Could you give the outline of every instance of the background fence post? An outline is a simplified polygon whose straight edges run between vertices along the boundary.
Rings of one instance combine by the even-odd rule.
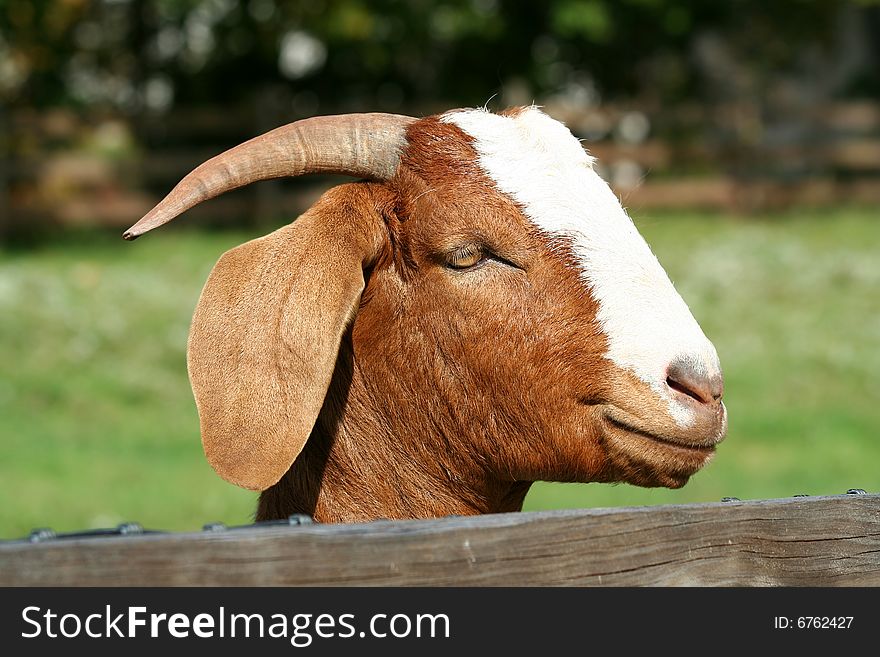
[[[7,240],[11,222],[11,203],[9,198],[10,192],[9,168],[12,159],[10,126],[7,117],[7,113],[0,106],[0,246],[4,245]]]

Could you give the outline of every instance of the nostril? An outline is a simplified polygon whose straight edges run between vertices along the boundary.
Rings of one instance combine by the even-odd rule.
[[[723,393],[723,381],[720,373],[712,374],[707,374],[704,368],[694,364],[692,360],[681,358],[674,361],[668,368],[666,382],[667,386],[678,393],[685,395],[702,404],[708,404],[719,401]]]
[[[697,392],[689,388],[684,384],[676,380],[671,377],[667,377],[666,384],[672,389],[692,398],[701,403],[706,403],[706,400]]]

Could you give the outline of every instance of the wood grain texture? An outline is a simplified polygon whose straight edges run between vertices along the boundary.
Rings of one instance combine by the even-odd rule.
[[[0,586],[164,586],[187,585],[246,586],[277,585],[306,586],[366,585],[371,586],[762,586],[880,586],[880,495],[841,496],[669,506],[520,513],[423,521],[378,522],[367,524],[258,528],[217,532],[78,539],[33,544],[22,541],[0,543]]]

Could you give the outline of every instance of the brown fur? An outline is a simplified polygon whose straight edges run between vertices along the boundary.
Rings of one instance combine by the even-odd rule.
[[[411,125],[397,175],[388,183],[354,183],[332,189],[304,216],[276,233],[233,250],[217,264],[197,309],[190,345],[190,371],[199,404],[206,453],[219,474],[236,483],[262,491],[257,512],[259,521],[305,512],[324,522],[427,517],[519,510],[531,483],[538,480],[582,482],[624,480],[643,485],[681,486],[706,461],[712,447],[694,448],[661,443],[646,434],[668,430],[677,439],[681,433],[643,384],[605,359],[606,339],[596,321],[597,304],[579,278],[565,244],[549,240],[479,169],[469,138],[454,126],[429,117]],[[485,245],[499,257],[462,272],[447,266],[447,253],[472,242]],[[605,410],[610,402],[626,410],[630,427],[610,422]]]

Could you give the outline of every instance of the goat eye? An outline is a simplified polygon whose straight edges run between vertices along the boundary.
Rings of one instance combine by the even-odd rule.
[[[485,254],[479,248],[473,247],[464,247],[451,252],[447,254],[446,263],[451,268],[460,270],[470,268],[476,266],[485,259]]]

